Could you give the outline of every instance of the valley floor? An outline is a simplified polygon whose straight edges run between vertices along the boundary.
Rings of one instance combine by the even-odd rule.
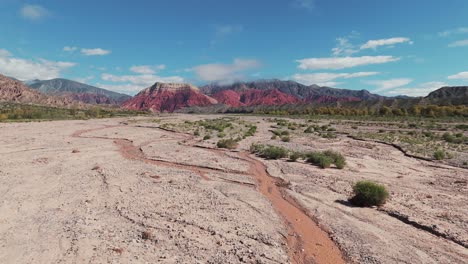
[[[165,123],[177,124],[220,117],[213,115],[164,115],[155,120],[145,117],[135,118],[0,124],[0,263],[315,263],[466,263],[468,256],[468,170],[408,157],[392,146],[379,143],[359,141],[342,135],[335,139],[312,139],[306,135],[293,135],[289,143],[272,140],[272,123],[264,117],[244,116],[239,119],[257,125],[257,133],[243,140],[235,150],[216,150],[216,137],[205,140],[182,131],[176,132],[161,125]],[[348,159],[345,169],[321,169],[301,161],[263,160],[247,153],[252,143],[281,145],[296,150],[337,150]],[[352,191],[352,183],[362,179],[369,179],[386,185],[392,196],[381,208],[360,208],[351,206],[347,201]]]

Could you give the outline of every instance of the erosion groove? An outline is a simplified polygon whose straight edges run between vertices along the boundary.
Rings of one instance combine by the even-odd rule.
[[[135,146],[131,140],[123,138],[110,138],[95,136],[83,136],[83,134],[104,129],[111,128],[117,126],[105,126],[103,127],[77,131],[71,136],[82,138],[92,138],[112,140],[119,148],[119,152],[127,159],[140,161],[158,166],[163,166],[181,169],[191,171],[197,174],[205,180],[212,180],[204,174],[209,173],[229,172],[246,175],[254,178],[257,183],[257,189],[265,198],[269,200],[275,210],[281,217],[284,221],[288,236],[286,237],[288,248],[288,253],[292,262],[300,264],[313,263],[344,263],[343,257],[340,251],[326,232],[321,229],[307,213],[305,209],[296,202],[293,198],[288,195],[286,190],[283,186],[282,179],[272,177],[268,173],[264,164],[260,161],[252,157],[246,152],[240,152],[238,158],[248,163],[249,167],[248,173],[232,171],[226,171],[215,168],[203,166],[190,165],[148,158],[144,153],[141,146]],[[183,135],[185,141],[194,141],[193,136],[166,129],[155,127],[152,129],[160,129],[163,131],[173,133],[179,136]],[[218,149],[208,149],[218,155],[226,155],[226,151]],[[242,183],[238,183],[239,185],[250,186],[250,184]],[[229,179],[228,182],[235,183]],[[148,141],[143,144],[149,144]]]
[[[416,228],[430,233],[436,236],[453,242],[465,248],[468,248],[468,246],[465,241],[461,241],[457,239],[446,234],[442,233],[438,231],[433,227],[421,224],[415,221],[410,220],[408,216],[402,215],[396,212],[389,211],[383,210],[379,210],[396,219],[399,220],[404,223],[412,226]]]

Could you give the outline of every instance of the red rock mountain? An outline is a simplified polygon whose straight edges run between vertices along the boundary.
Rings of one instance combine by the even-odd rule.
[[[160,83],[158,82],[152,86],[143,90],[132,98],[123,103],[122,107],[132,110],[150,110],[156,112],[172,112],[181,108],[193,106],[209,106],[218,102],[214,99],[201,93],[197,87],[189,84],[165,83]]]
[[[223,90],[216,93],[211,96],[214,98],[220,103],[235,107],[244,106],[271,105],[282,105],[296,103],[300,103],[301,100],[291,95],[286,94],[282,92],[277,89],[268,90],[250,89],[240,91],[228,90]]]
[[[48,96],[30,88],[25,85],[20,81],[12,79],[2,75],[0,75],[0,101],[12,102],[30,104],[37,104],[44,105],[65,107],[66,106],[76,105],[76,102],[71,99],[53,96]]]

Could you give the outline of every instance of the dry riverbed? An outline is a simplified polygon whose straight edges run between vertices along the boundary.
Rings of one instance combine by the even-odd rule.
[[[234,117],[232,131],[244,138],[235,150],[216,149],[216,144],[222,135],[214,133],[202,141],[207,131],[196,129],[197,121],[217,118],[221,116],[168,115],[155,118],[139,118],[0,124],[0,263],[345,263],[464,263],[468,258],[468,170],[437,162],[425,161],[408,157],[394,147],[380,143],[359,141],[342,135],[332,139],[317,138],[312,135],[292,131],[290,143],[271,138],[273,121],[260,117]],[[347,165],[342,171],[334,168],[324,169],[300,161],[264,160],[248,154],[251,143],[274,144],[301,151],[334,149],[346,157]],[[348,203],[353,183],[362,179],[369,179],[386,185],[392,196],[381,208],[357,208]],[[256,133],[249,135],[248,128],[256,125]]]

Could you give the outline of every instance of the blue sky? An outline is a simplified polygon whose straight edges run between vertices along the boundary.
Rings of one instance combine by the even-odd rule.
[[[35,1],[0,0],[0,73],[24,80],[63,77],[132,95],[158,81],[169,82],[189,82],[198,85],[214,82],[225,83],[258,79],[291,79],[308,85],[313,83],[348,89],[366,89],[383,95],[423,95],[444,85],[468,85],[468,0],[441,1],[437,0],[325,0],[227,1],[217,0],[181,1],[122,1],[97,0],[65,1],[61,0]]]

